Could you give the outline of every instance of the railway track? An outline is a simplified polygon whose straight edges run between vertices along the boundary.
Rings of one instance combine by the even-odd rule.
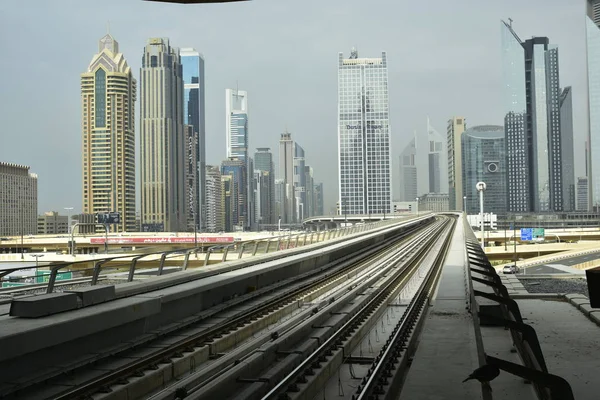
[[[200,371],[181,381],[175,386],[162,391],[150,399],[155,400],[182,398],[190,399],[227,398],[253,399],[290,398],[312,399],[321,388],[322,383],[327,381],[333,371],[350,358],[353,350],[383,314],[385,308],[400,292],[415,273],[422,270],[421,264],[432,257],[427,247],[432,246],[437,253],[427,269],[427,277],[435,277],[443,257],[445,246],[453,225],[451,219],[437,223],[390,253],[356,281],[350,282],[341,288],[343,294],[329,298],[322,310],[308,310],[280,330],[260,347],[255,346],[252,351],[239,352],[224,360],[219,371]],[[413,332],[415,318],[412,311],[401,319],[412,328],[401,330]],[[427,288],[431,289],[434,279],[427,278]],[[422,302],[410,309],[424,308]]]
[[[48,380],[42,384],[16,393],[21,398],[27,398],[31,394],[52,393],[51,397],[59,399],[88,398],[92,395],[109,398],[121,389],[129,390],[128,385],[133,381],[138,382],[162,369],[173,369],[175,364],[174,360],[189,359],[188,370],[196,370],[196,360],[207,361],[223,356],[218,350],[229,350],[221,339],[230,336],[233,331],[248,330],[253,326],[260,328],[260,321],[269,321],[275,313],[284,314],[281,310],[304,309],[319,310],[324,304],[314,306],[309,302],[327,294],[335,293],[335,287],[347,281],[365,278],[365,264],[377,263],[386,257],[385,249],[401,240],[408,240],[416,235],[422,241],[426,234],[419,232],[420,227],[405,232],[357,254],[351,254],[314,272],[288,280],[228,302],[204,313],[198,319],[176,329],[151,342],[139,343],[138,348],[112,355],[106,361],[111,365],[110,372],[96,373],[103,369],[102,360],[98,361],[92,366],[75,369],[58,378]],[[97,371],[91,379],[83,379],[84,376],[90,376],[90,371]],[[65,385],[64,381],[77,381],[76,385]],[[145,396],[146,392],[140,389],[140,396]],[[176,373],[171,373],[171,378],[175,377]],[[63,390],[57,391],[61,384]],[[167,384],[163,380],[160,385]]]

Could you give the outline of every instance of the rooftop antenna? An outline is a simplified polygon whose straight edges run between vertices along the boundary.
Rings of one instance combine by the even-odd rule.
[[[509,17],[508,19],[510,28],[512,28],[513,19]]]

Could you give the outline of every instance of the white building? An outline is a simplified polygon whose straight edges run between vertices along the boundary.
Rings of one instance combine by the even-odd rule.
[[[338,67],[338,155],[340,204],[342,212],[348,214],[380,214],[391,211],[391,163],[387,60],[386,53],[382,52],[381,58],[358,58],[357,50],[353,49],[349,58],[345,59],[339,52]]]

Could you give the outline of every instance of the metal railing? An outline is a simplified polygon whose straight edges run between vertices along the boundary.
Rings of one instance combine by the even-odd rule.
[[[570,400],[574,399],[572,390],[568,382],[561,377],[549,374],[537,335],[534,328],[524,322],[518,304],[510,297],[506,288],[501,282],[500,278],[486,256],[472,231],[465,222],[467,247],[466,254],[468,284],[470,293],[469,306],[472,315],[480,366],[487,364],[495,365],[500,369],[533,382],[538,398],[545,400],[559,399],[564,400]],[[487,355],[485,351],[481,330],[481,323],[500,326],[509,330],[515,347],[524,365],[518,364]],[[501,317],[480,306],[477,298],[484,298],[496,303],[500,309]],[[476,290],[473,286],[474,281],[492,289],[493,293]],[[491,399],[491,388],[487,385],[482,385],[483,395],[484,400]]]

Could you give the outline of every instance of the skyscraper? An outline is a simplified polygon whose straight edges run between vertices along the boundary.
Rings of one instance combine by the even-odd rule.
[[[464,187],[464,196],[466,196],[466,213],[475,214],[479,212],[479,195],[476,188],[476,184],[481,181],[486,183],[484,206],[484,212],[489,213],[502,214],[506,212],[506,152],[504,136],[504,130],[503,126],[486,125],[469,128],[463,133],[461,139],[462,167],[462,180]],[[462,199],[458,209],[462,209]]]
[[[249,143],[248,130],[248,111],[247,92],[234,89],[226,89],[226,135],[227,157],[233,157],[246,162],[248,159],[248,147]]]
[[[277,222],[277,218],[275,210],[275,176],[273,158],[270,148],[257,148],[257,149],[254,155],[254,168],[257,170],[268,173],[268,192],[269,190],[268,202],[262,201],[260,207],[260,214],[261,224],[273,224]]]
[[[183,83],[181,62],[178,49],[171,47],[168,39],[158,38],[151,38],[145,47],[140,74],[141,122],[141,217],[142,229],[146,231],[182,231],[186,229],[187,218],[185,180],[186,140],[183,127]]]
[[[314,215],[314,202],[315,198],[314,189],[314,175],[313,168],[307,165],[304,169],[305,175],[305,194],[306,202],[304,208],[304,218],[310,217]]]
[[[589,182],[588,177],[577,177],[576,200],[576,210],[585,212],[589,210],[588,204],[589,196],[588,192],[590,187],[588,186]]]
[[[195,169],[197,178],[195,179],[197,183],[195,195],[196,199],[196,220],[197,228],[201,230],[206,230],[206,192],[205,194],[206,180],[205,119],[205,92],[204,69],[204,57],[193,48],[182,48],[180,52],[184,85],[184,100],[183,104],[184,112],[184,123],[192,127],[197,134],[196,156],[195,160],[188,160],[188,162],[194,161],[198,164]]]
[[[590,154],[587,167],[588,173],[588,207],[591,209],[600,207],[600,0],[587,0],[586,16],[585,20],[586,25],[587,65],[588,101],[589,130],[588,134],[589,150]]]
[[[441,160],[441,155],[443,151],[443,137],[430,125],[429,118],[427,118],[427,126],[429,146],[428,155],[429,193],[441,193],[441,173],[440,166]]]
[[[306,190],[305,167],[305,151],[296,141],[294,144],[294,154],[293,165],[294,173],[293,178],[295,201],[296,206],[295,215],[295,221],[301,222],[306,217]]]
[[[206,230],[209,232],[218,232],[226,230],[225,229],[224,201],[225,203],[223,185],[221,177],[220,168],[216,166],[206,166],[206,199],[207,203],[206,214]]]
[[[418,194],[417,187],[416,146],[416,137],[414,137],[405,148],[400,156],[400,197],[402,201],[415,201]]]
[[[187,231],[195,231],[199,229],[199,219],[200,215],[199,210],[199,192],[198,157],[198,133],[192,125],[184,125],[186,145],[185,162],[185,203],[187,219],[186,225]]]
[[[391,176],[390,126],[389,119],[387,57],[383,51],[381,58],[358,58],[358,53],[354,48],[348,59],[344,59],[343,54],[339,52],[338,61],[338,102],[339,198],[342,214],[350,214],[391,213],[391,195],[392,191]]]
[[[282,220],[282,223],[291,223],[295,221],[295,213],[296,207],[294,181],[294,167],[295,145],[291,137],[291,133],[287,132],[281,134],[279,145],[279,177],[282,181],[283,198],[281,199],[280,216]]]
[[[447,128],[448,164],[449,203],[449,210],[462,210],[463,206],[463,196],[462,167],[462,155],[461,136],[466,128],[466,122],[464,117],[452,117],[448,122]]]
[[[324,210],[324,200],[323,183],[319,183],[315,184],[315,215],[320,216],[325,215]]]
[[[29,172],[29,166],[18,165],[10,163],[0,162],[0,235],[37,234],[37,209],[38,195],[37,191],[38,175]]]
[[[228,175],[232,177],[232,181],[231,186],[228,190],[232,199],[234,206],[231,212],[232,218],[231,222],[233,230],[243,231],[248,225],[248,204],[247,200],[248,192],[248,180],[247,163],[235,157],[231,157],[221,163],[221,173],[222,177]],[[230,212],[226,208],[226,214]]]
[[[108,33],[99,42],[98,52],[93,57],[86,72],[81,75],[83,158],[83,213],[94,214],[101,212],[120,212],[121,224],[111,226],[118,231],[136,231],[135,136],[135,116],[136,82],[123,54],[119,52],[118,42]]]
[[[575,182],[574,159],[573,132],[572,87],[567,87],[562,90],[560,97],[560,122],[561,144],[563,199],[563,211],[576,211],[575,198]]]
[[[504,74],[504,95],[508,177],[507,182],[508,210],[515,212],[543,212],[563,210],[562,162],[561,152],[560,95],[558,73],[558,48],[550,45],[547,37],[536,37],[522,42],[509,24],[502,21],[502,58]]]

